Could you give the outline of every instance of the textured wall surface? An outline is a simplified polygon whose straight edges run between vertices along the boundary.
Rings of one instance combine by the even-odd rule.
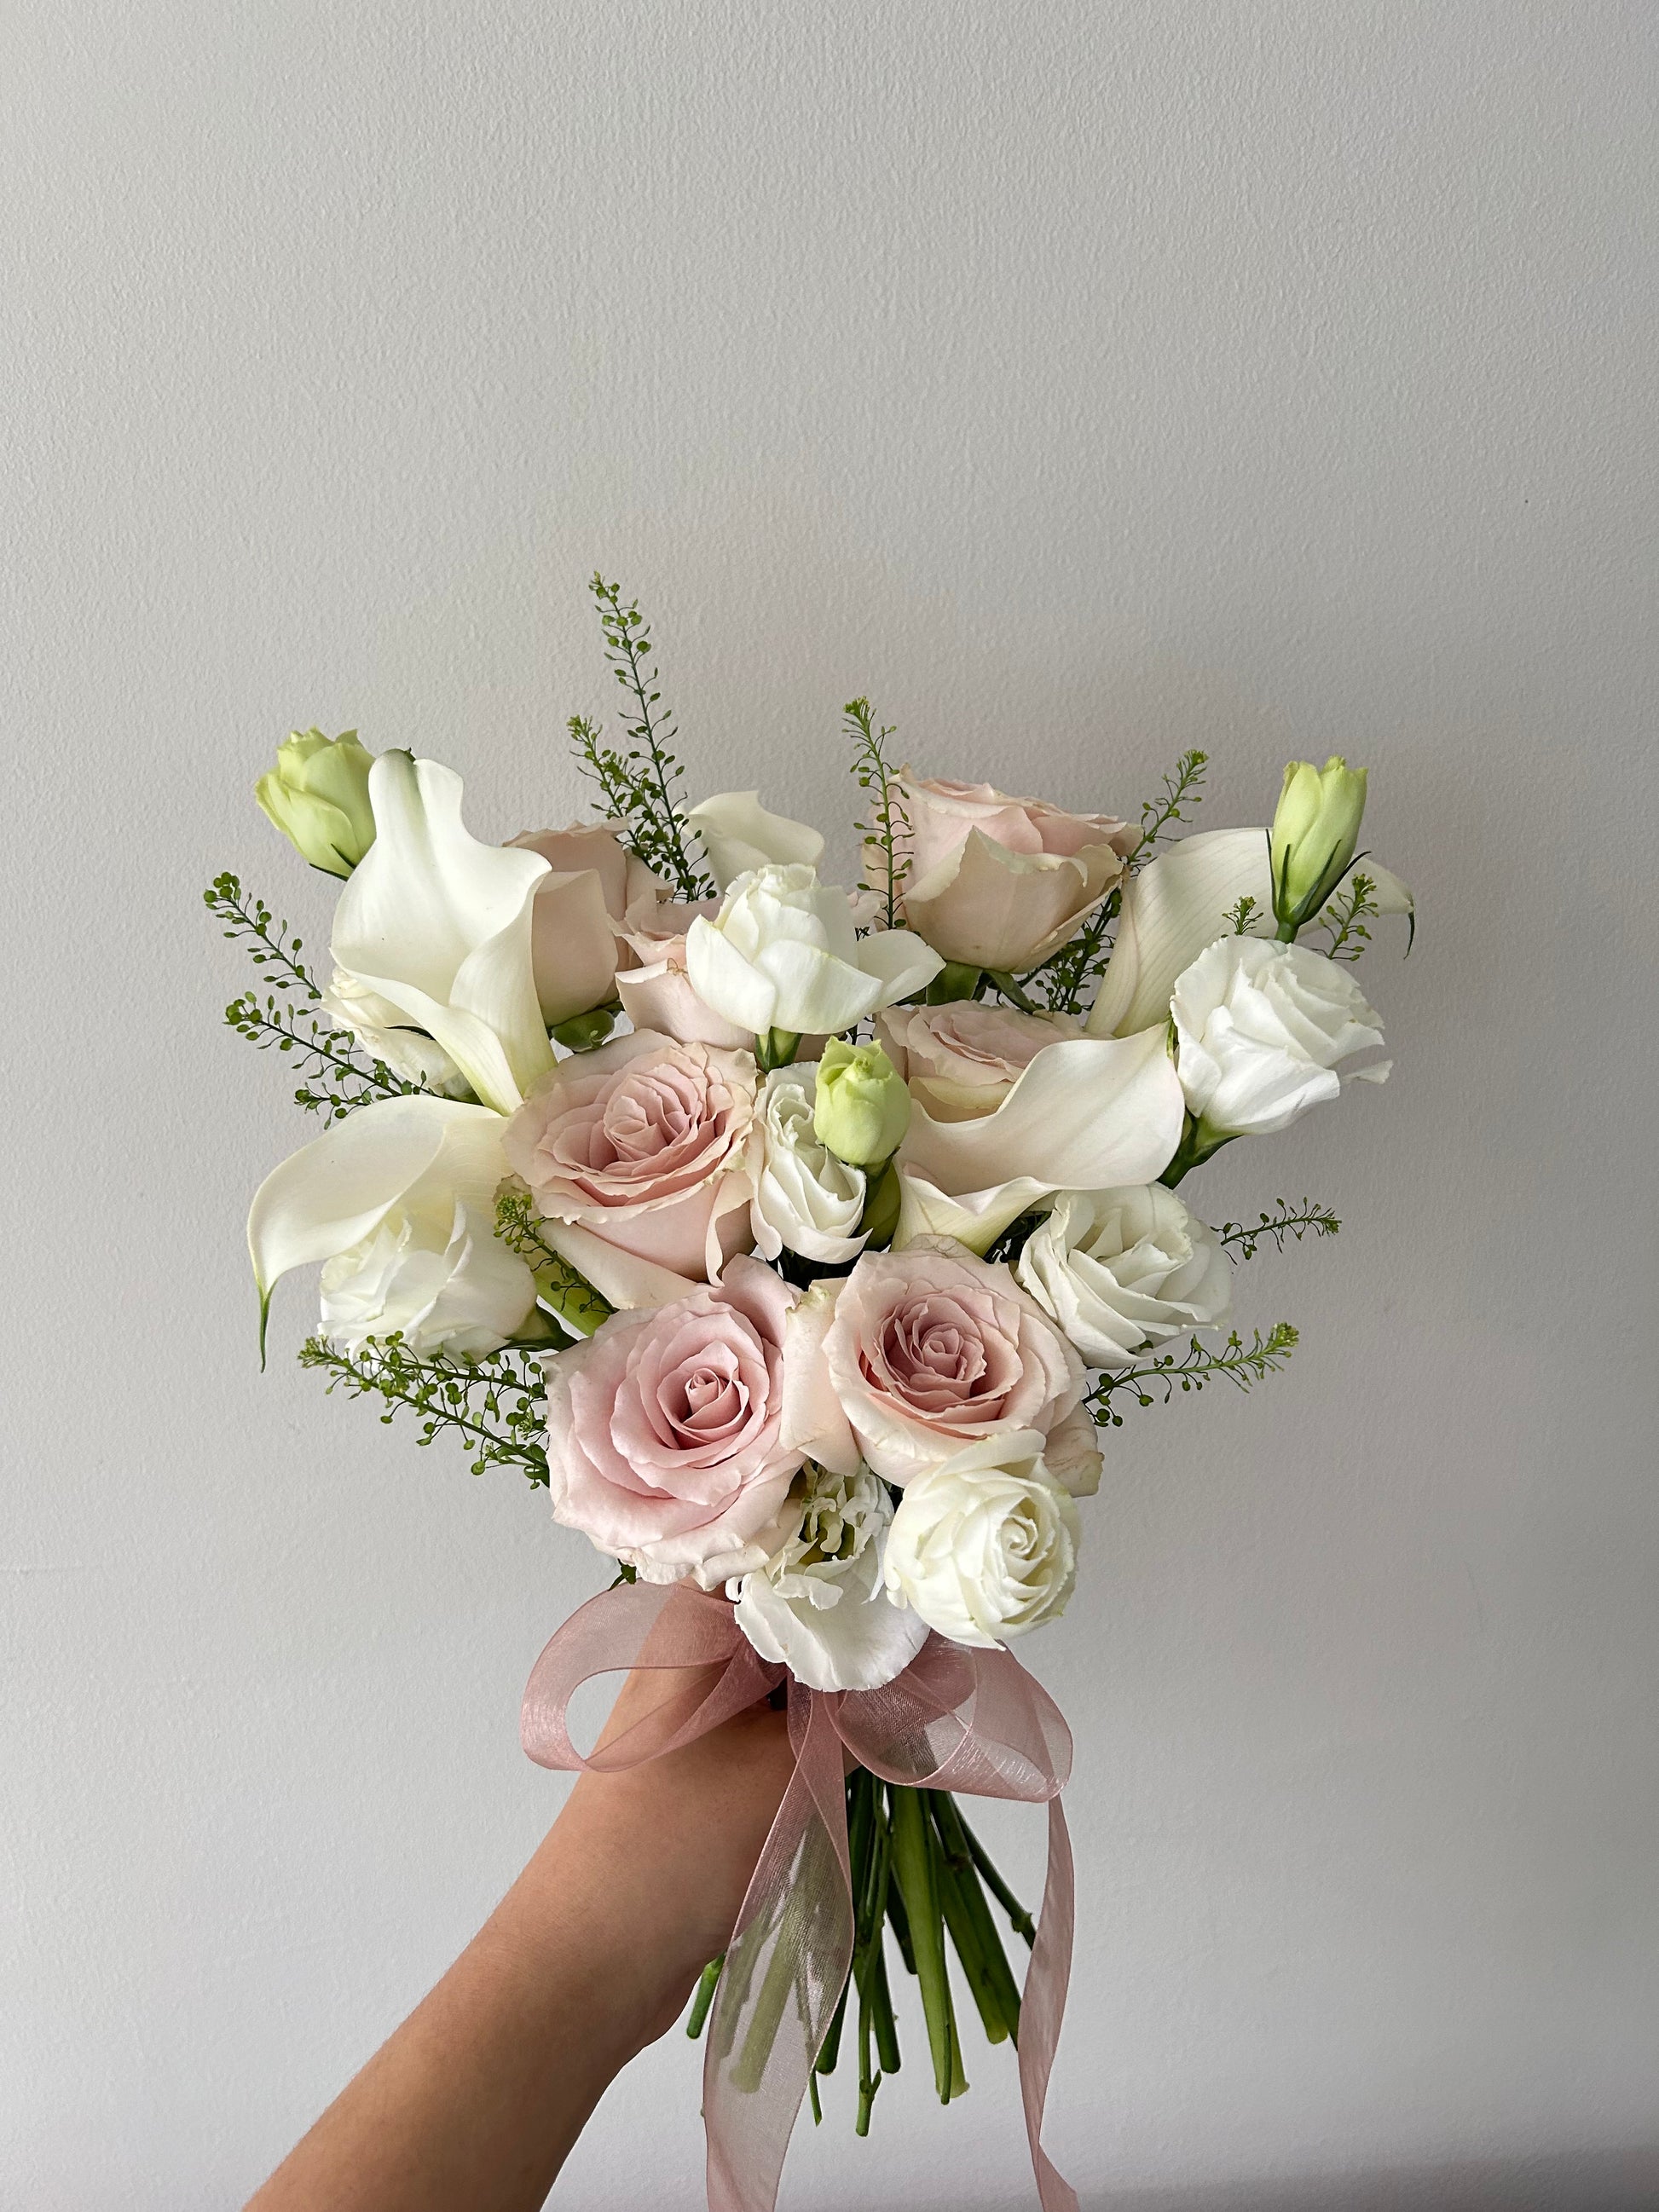
[[[0,2202],[40,2212],[204,2212],[237,2202],[451,1958],[527,1853],[562,1790],[518,1753],[517,1697],[540,1643],[604,1570],[524,1492],[323,1396],[283,1355],[259,1376],[240,1221],[256,1178],[307,1133],[282,1079],[216,1023],[243,970],[204,921],[199,884],[231,865],[321,941],[329,902],[251,809],[252,779],[294,722],[437,753],[465,772],[474,828],[500,836],[576,811],[562,719],[608,697],[583,580],[598,562],[648,605],[696,787],[759,783],[787,811],[847,820],[837,709],[866,688],[926,766],[1130,811],[1188,743],[1214,754],[1208,823],[1261,819],[1285,757],[1341,748],[1373,768],[1375,845],[1420,891],[1418,951],[1380,943],[1364,969],[1398,1056],[1395,1081],[1219,1161],[1194,1184],[1215,1217],[1310,1191],[1345,1215],[1340,1243],[1256,1263],[1239,1285],[1246,1317],[1303,1323],[1292,1369],[1247,1401],[1217,1391],[1115,1434],[1079,1602],[1032,1657],[1074,1720],[1085,1918],[1053,2141],[1091,2207],[1598,2205],[1659,2197],[1653,1288],[1655,533],[1659,12],[1646,5],[736,4],[12,0],[3,36],[6,1065],[11,1145],[0,1597]],[[856,2145],[843,2106],[796,2142],[789,2204],[1010,2208],[1030,2201],[1011,2067],[969,2049],[972,2097],[943,2116],[907,2072]],[[559,2191],[570,2205],[693,2207],[700,2192],[694,2057],[674,2038],[612,2092]],[[994,1823],[1029,1878],[1040,1822]],[[295,1286],[277,1302],[279,1356],[307,1325]]]

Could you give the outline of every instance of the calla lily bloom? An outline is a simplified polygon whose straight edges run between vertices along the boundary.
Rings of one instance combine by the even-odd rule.
[[[493,1222],[494,1194],[509,1170],[502,1148],[503,1117],[483,1106],[416,1094],[375,1102],[357,1109],[281,1164],[265,1180],[253,1199],[248,1221],[248,1243],[259,1296],[262,1350],[272,1289],[283,1274],[300,1266],[328,1261],[371,1237],[395,1213],[401,1220],[421,1221],[429,1216],[449,1236],[459,1203],[486,1222]]]
[[[554,1057],[538,1003],[532,957],[532,902],[550,863],[534,852],[481,844],[461,823],[461,779],[440,764],[395,750],[377,758],[368,781],[377,837],[341,893],[332,936],[334,965],[356,983],[393,1006],[446,1050],[481,1102],[503,1114],[515,1109],[531,1082],[552,1066]]]
[[[809,825],[771,812],[759,803],[757,790],[716,793],[689,810],[686,819],[701,840],[711,872],[723,893],[738,875],[769,865],[803,865],[816,867],[825,848],[823,835]]]
[[[1124,1036],[1167,1019],[1175,983],[1201,952],[1229,930],[1228,915],[1246,896],[1256,902],[1248,934],[1272,937],[1275,929],[1267,830],[1247,827],[1194,834],[1147,864],[1126,886],[1114,948],[1085,1027],[1092,1036]],[[1413,895],[1399,877],[1367,858],[1358,865],[1375,886],[1373,898],[1382,915],[1414,915]]]
[[[900,1168],[951,1195],[989,1193],[1017,1176],[1034,1190],[1093,1189],[1152,1181],[1168,1164],[1178,1146],[1185,1109],[1181,1086],[1168,1047],[1166,1025],[1160,1024],[1127,1038],[1066,1038],[1038,1050],[993,1112],[963,1121],[935,1121],[918,1098],[900,1154]]]

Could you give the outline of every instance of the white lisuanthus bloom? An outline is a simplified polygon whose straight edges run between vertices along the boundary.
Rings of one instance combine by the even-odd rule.
[[[1339,1064],[1383,1043],[1380,1018],[1364,999],[1348,966],[1301,945],[1234,935],[1215,942],[1187,969],[1175,985],[1171,1009],[1178,1041],[1176,1066],[1188,1109],[1209,1133],[1262,1135],[1283,1130],[1314,1105],[1340,1095]],[[1352,1073],[1360,1079],[1378,1083],[1387,1077],[1389,1062],[1374,1062]]]
[[[441,1353],[477,1358],[499,1348],[523,1327],[536,1300],[536,1286],[529,1267],[495,1237],[489,1219],[457,1201],[447,1231],[430,1217],[391,1212],[362,1241],[329,1259],[322,1267],[320,1333],[339,1349],[356,1352],[371,1337],[382,1340],[395,1331],[417,1358]]]
[[[1212,1230],[1192,1214],[1176,1193],[1154,1182],[1098,1191],[1061,1193],[1026,1243],[1012,1269],[1021,1285],[1054,1318],[1087,1364],[1102,1370],[1127,1364],[1146,1346],[1226,1322],[1231,1307],[1231,1265]]]
[[[844,890],[819,884],[815,869],[805,864],[769,865],[739,875],[730,884],[716,919],[697,916],[686,935],[687,970],[693,988],[708,1006],[758,1037],[775,1030],[798,1035],[831,1035],[849,1029],[865,1016],[921,989],[943,967],[942,958],[907,930],[893,930],[858,937],[853,908]]]
[[[894,1600],[883,1583],[883,1547],[894,1516],[886,1487],[865,1467],[839,1476],[809,1462],[805,1470],[799,1526],[764,1566],[729,1586],[738,1625],[761,1656],[787,1666],[795,1678],[813,1689],[862,1691],[878,1687],[901,1673],[927,1639],[927,1622]]]
[[[840,1264],[855,1258],[866,1242],[858,1229],[866,1202],[866,1180],[862,1171],[842,1160],[818,1139],[814,1127],[816,1063],[795,1063],[776,1069],[767,1077],[758,1094],[754,1128],[757,1156],[750,1223],[757,1250],[768,1260],[775,1260],[783,1247],[823,1264]]]

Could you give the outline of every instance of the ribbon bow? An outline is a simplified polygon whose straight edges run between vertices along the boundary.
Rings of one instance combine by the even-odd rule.
[[[605,1771],[629,1767],[687,1744],[787,1683],[793,1771],[747,1888],[720,1978],[704,2060],[708,2212],[773,2212],[789,2136],[853,1956],[854,1922],[846,1818],[843,1752],[887,1783],[1048,1805],[1048,1851],[1045,1891],[1021,2006],[1018,2067],[1030,2154],[1042,2212],[1078,2212],[1078,2199],[1042,2148],[1042,2119],[1069,1978],[1074,1917],[1074,1867],[1060,1796],[1072,1765],[1070,1732],[1053,1700],[1006,1650],[971,1650],[932,1635],[903,1673],[880,1689],[862,1692],[813,1692],[758,1656],[735,1626],[731,1606],[687,1586],[619,1585],[585,1603],[556,1632],[537,1661],[525,1693],[520,1735],[529,1757],[552,1770]],[[566,1715],[574,1690],[597,1674],[639,1668],[709,1669],[709,1681],[678,1719],[653,1713],[585,1758],[572,1743]],[[793,2009],[802,2033],[783,2032],[783,2014]]]

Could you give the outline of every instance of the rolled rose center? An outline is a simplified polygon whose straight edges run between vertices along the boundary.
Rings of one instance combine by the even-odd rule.
[[[553,1132],[549,1149],[565,1173],[589,1197],[625,1196],[634,1183],[647,1183],[660,1193],[665,1177],[699,1179],[728,1145],[730,1099],[722,1086],[711,1086],[706,1093],[686,1071],[658,1068],[623,1078],[605,1096],[571,1110]]]
[[[1019,1366],[1015,1349],[1001,1332],[948,1296],[935,1294],[893,1309],[876,1336],[876,1358],[864,1361],[867,1376],[925,1416],[995,1416]]]

